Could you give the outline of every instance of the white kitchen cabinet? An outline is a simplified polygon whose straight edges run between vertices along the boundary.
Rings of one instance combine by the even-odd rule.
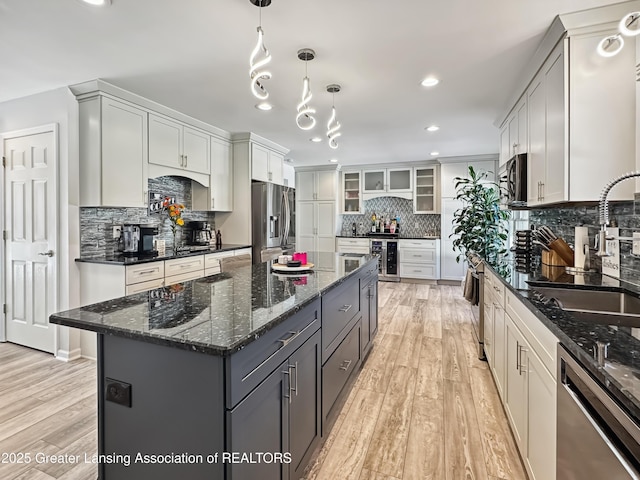
[[[397,168],[393,169],[363,170],[362,191],[366,198],[364,199],[387,195],[400,196],[403,198],[411,198],[411,194],[413,190],[413,175],[412,168]]]
[[[436,239],[400,239],[398,243],[399,267],[399,274],[401,278],[412,279],[418,279],[437,280],[440,276],[439,268],[440,260],[440,242]]]
[[[451,198],[442,198],[441,231],[440,278],[444,280],[461,281],[464,277],[466,270],[466,262],[464,259],[459,262],[455,261],[459,252],[453,248],[453,241],[457,236],[452,237],[448,236],[453,233],[454,221],[453,215],[455,211],[462,207],[462,202]]]
[[[362,213],[363,208],[361,186],[361,173],[359,170],[354,172],[342,172],[342,213],[347,214],[351,214]]]
[[[370,238],[343,238],[341,237],[336,239],[336,252],[347,253],[370,254]]]
[[[79,100],[79,126],[80,168],[80,206],[129,207],[147,207],[148,201],[148,153],[147,149],[148,113],[127,102],[119,101],[107,96],[95,95]]]
[[[284,181],[283,171],[284,155],[281,153],[256,143],[252,143],[251,148],[251,153],[252,179],[262,181],[283,185]]]
[[[233,210],[233,171],[232,146],[230,142],[226,140],[212,136],[210,140],[210,168],[211,166],[209,187],[205,187],[196,182],[192,182],[192,202],[193,210],[200,211],[217,211],[228,212]]]
[[[336,205],[335,201],[297,201],[296,220],[296,249],[299,251],[311,251],[334,252],[336,247]]]
[[[285,162],[283,166],[283,185],[291,188],[295,188],[296,184],[295,179],[295,168],[291,165]]]
[[[522,355],[528,353],[528,343],[508,315],[505,322],[506,354],[505,358],[507,367],[506,376],[505,408],[510,421],[515,439],[521,452],[526,452],[527,424],[527,375],[526,358]]]
[[[336,201],[337,181],[337,172],[334,168],[329,170],[300,170],[296,172],[296,199],[302,201],[321,200]]]
[[[438,169],[436,165],[429,167],[416,167],[414,170],[414,176],[413,209],[415,214],[437,214],[440,210],[439,205],[438,184],[439,186]]]
[[[210,135],[206,132],[197,130],[185,124],[163,116],[149,114],[149,162],[161,166],[208,175],[210,170],[209,160],[210,156]]]
[[[503,165],[516,154],[526,153],[528,148],[528,126],[527,96],[523,95],[510,113],[503,125],[500,132],[500,153],[499,166]]]

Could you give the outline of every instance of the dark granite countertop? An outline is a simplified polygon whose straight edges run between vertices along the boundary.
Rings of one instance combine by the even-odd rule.
[[[633,284],[596,273],[573,275],[566,273],[564,267],[547,267],[542,265],[530,272],[517,272],[511,263],[491,270],[500,277],[511,291],[519,295],[525,305],[558,338],[560,342],[609,392],[640,425],[640,339],[640,328],[613,325],[580,319],[575,315],[547,301],[536,292],[536,287],[556,287],[561,286],[565,288],[617,291],[624,292],[640,298],[640,287]],[[596,360],[596,345],[598,341],[609,343],[607,358],[603,367]]]
[[[230,251],[245,248],[251,248],[251,245],[237,244],[222,244],[222,247],[217,249],[213,248],[208,250],[188,251],[181,251],[177,255],[173,255],[171,250],[167,250],[168,254],[163,256],[149,257],[125,256],[121,254],[116,254],[108,256],[90,257],[82,257],[75,259],[76,262],[93,263],[116,265],[130,265],[146,263],[200,255],[219,252]]]
[[[270,262],[237,268],[216,275],[152,290],[51,315],[50,322],[109,335],[113,335],[215,355],[229,355],[245,346],[357,272],[369,262],[377,262],[377,258],[369,255],[348,256],[332,253],[308,252],[309,261],[317,265],[311,273],[296,275],[271,273]]]

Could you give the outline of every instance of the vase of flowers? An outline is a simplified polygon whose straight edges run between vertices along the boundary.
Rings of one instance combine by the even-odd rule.
[[[174,203],[170,204],[168,198],[165,205],[166,209],[170,222],[170,226],[172,231],[173,239],[173,249],[174,255],[177,255],[178,251],[177,235],[178,229],[184,226],[184,220],[182,217],[182,213],[185,208],[183,204]]]

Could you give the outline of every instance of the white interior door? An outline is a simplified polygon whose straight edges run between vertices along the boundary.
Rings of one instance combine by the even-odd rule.
[[[52,353],[55,351],[55,326],[48,323],[48,316],[56,310],[57,288],[56,260],[55,255],[57,244],[57,187],[56,183],[57,159],[56,129],[52,127],[50,129],[12,134],[4,137],[5,177],[4,191],[5,209],[5,269],[6,337],[8,341]]]

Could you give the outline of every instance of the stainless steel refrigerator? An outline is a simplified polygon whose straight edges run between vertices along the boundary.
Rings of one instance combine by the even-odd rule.
[[[294,228],[295,224],[295,189],[266,182],[253,182],[252,187],[252,233],[253,259],[254,263],[259,263],[271,258],[276,258],[279,254],[293,252],[294,248],[295,236]]]

